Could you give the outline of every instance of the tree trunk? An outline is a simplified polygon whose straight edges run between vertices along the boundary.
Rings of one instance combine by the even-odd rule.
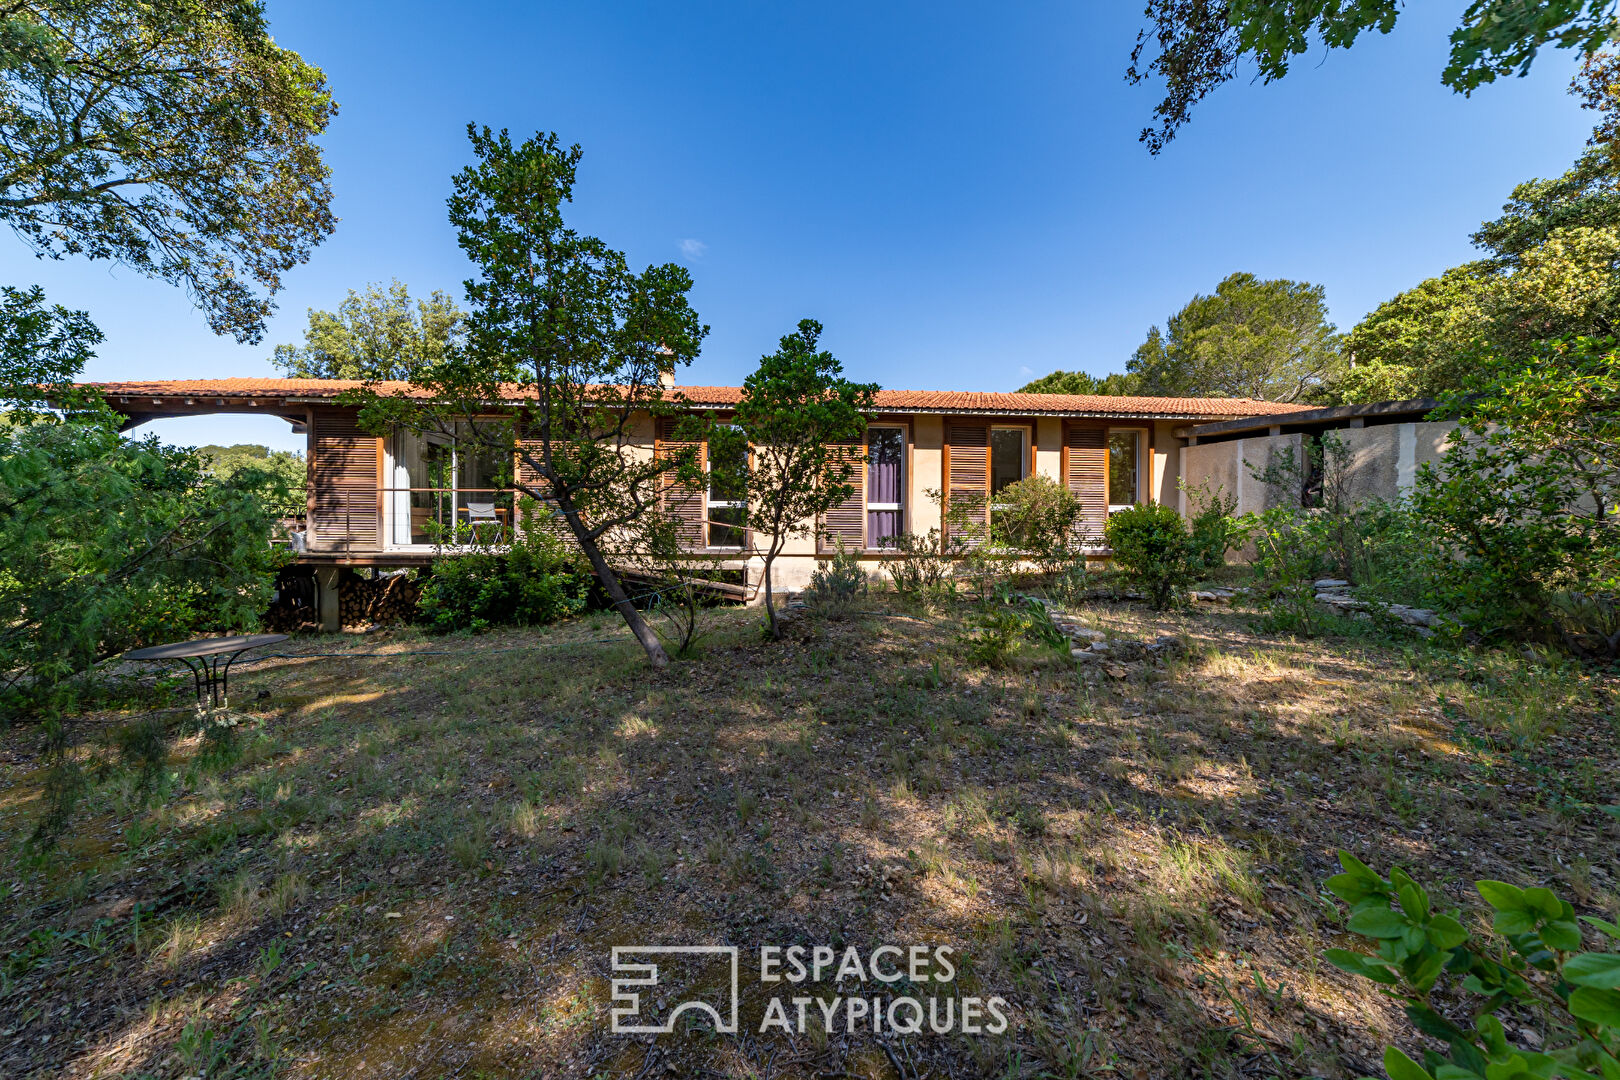
[[[594,539],[588,536],[579,521],[577,512],[570,509],[564,511],[564,517],[602,585],[609,595],[613,604],[647,654],[648,661],[656,668],[668,667],[669,658],[653,630],[630,601],[617,575],[606,561]]]
[[[772,550],[768,550],[766,555],[763,576],[763,587],[765,591],[765,604],[767,612],[769,631],[773,640],[779,640],[781,636],[774,607],[771,584],[772,580],[772,569],[776,552]]]

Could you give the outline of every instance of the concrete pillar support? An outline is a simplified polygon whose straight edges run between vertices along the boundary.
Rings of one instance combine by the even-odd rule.
[[[317,607],[321,632],[339,633],[342,627],[338,584],[341,568],[334,566],[318,566],[314,572],[317,589]]]

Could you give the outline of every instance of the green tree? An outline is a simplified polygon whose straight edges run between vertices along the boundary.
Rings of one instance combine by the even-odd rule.
[[[465,314],[448,295],[435,289],[427,299],[413,302],[405,285],[394,279],[386,288],[374,283],[361,292],[351,290],[335,312],[309,309],[304,345],[277,345],[271,362],[292,377],[379,381],[394,380],[409,381],[419,369],[443,361],[448,351],[458,346],[463,333]]]
[[[1131,373],[1114,372],[1100,377],[1081,371],[1068,372],[1059,370],[1032,381],[1021,387],[1018,392],[1031,393],[1102,396],[1131,396],[1139,393],[1139,379]]]
[[[221,630],[252,628],[271,600],[272,574],[281,557],[270,544],[277,499],[285,496],[271,473],[242,469],[227,481],[208,477],[196,452],[162,445],[154,438],[134,441],[120,437],[113,422],[39,420],[0,434],[0,545],[8,554],[0,580],[0,692],[19,693],[34,704],[60,708],[71,681],[103,659],[131,647]]]
[[[859,457],[842,451],[837,444],[860,441],[878,386],[850,382],[831,353],[817,348],[823,326],[812,319],[803,319],[795,332],[781,338],[777,352],[762,357],[758,368],[744,380],[742,397],[729,423],[716,426],[710,439],[717,447],[734,438],[752,447],[752,466],[746,477],[747,525],[769,537],[764,554],[763,580],[769,631],[773,638],[781,637],[772,594],[772,566],[790,537],[811,535],[815,520],[850,497]]]
[[[1500,301],[1504,282],[1495,267],[1486,261],[1466,264],[1429,279],[1381,304],[1344,337],[1344,351],[1350,363],[1327,395],[1334,404],[1437,396],[1459,385],[1468,372],[1470,347],[1490,335],[1489,322]]]
[[[1242,397],[1283,402],[1300,402],[1342,367],[1339,336],[1327,318],[1323,287],[1284,279],[1262,280],[1249,273],[1234,273],[1221,282],[1213,295],[1198,295],[1168,320],[1165,333],[1153,327],[1126,367],[1137,378],[1141,393],[1150,395]]]
[[[321,71],[273,43],[258,0],[58,0],[6,3],[0,17],[0,216],[38,254],[114,260],[189,290],[217,333],[259,341],[283,272],[303,261],[333,228],[327,170],[315,141],[336,111]]]
[[[85,312],[70,310],[60,305],[47,305],[42,288],[36,286],[27,290],[0,286],[0,405],[14,420],[33,415],[49,398],[60,405],[73,405],[83,398],[71,390],[71,384],[104,337]]]
[[[277,492],[284,492],[286,497],[272,501],[271,510],[284,517],[297,517],[305,512],[306,463],[302,455],[294,452],[274,450],[259,444],[236,444],[229,446],[207,445],[197,447],[196,451],[208,476],[225,481],[231,480],[244,470],[256,470],[271,475]]]
[[[1500,268],[1515,269],[1523,255],[1544,243],[1558,230],[1581,227],[1605,229],[1620,227],[1620,162],[1616,156],[1620,132],[1620,58],[1607,52],[1588,56],[1570,85],[1570,93],[1580,100],[1581,107],[1599,113],[1586,149],[1568,171],[1554,179],[1533,179],[1515,187],[1499,218],[1483,223],[1471,240],[1489,254]]]
[[[1576,338],[1544,345],[1529,360],[1479,355],[1477,380],[1445,400],[1438,416],[1457,418],[1460,429],[1437,468],[1426,464],[1419,472],[1413,506],[1455,556],[1453,578],[1458,594],[1451,603],[1483,633],[1545,636],[1581,652],[1620,656],[1620,626],[1611,626],[1620,590],[1620,346],[1612,339]]]
[[[380,431],[398,423],[420,430],[451,430],[499,460],[521,463],[510,483],[522,493],[555,507],[609,597],[656,667],[669,663],[657,636],[634,607],[610,559],[639,520],[657,511],[669,474],[689,474],[694,465],[690,453],[655,461],[643,453],[642,419],[674,410],[663,381],[696,356],[707,331],[687,301],[692,282],[687,270],[671,263],[632,272],[623,254],[566,226],[561,208],[571,200],[581,150],[563,147],[554,134],[540,134],[517,146],[508,135],[468,125],[475,161],[456,175],[448,215],[479,275],[467,283],[467,344],[415,373],[414,382],[426,398],[371,387],[346,398],[363,406],[362,421]],[[529,399],[502,419],[489,418],[490,402],[509,399],[515,387]]]
[[[1261,79],[1268,83],[1284,76],[1295,57],[1320,48],[1349,48],[1365,30],[1387,33],[1394,28],[1401,6],[1398,0],[1358,0],[1354,2],[1279,4],[1253,0],[1146,0],[1145,15],[1149,25],[1140,31],[1126,76],[1133,83],[1163,77],[1166,94],[1154,111],[1156,125],[1142,130],[1141,141],[1158,154],[1189,119],[1194,105],[1237,74],[1244,61],[1253,62]],[[1526,73],[1540,48],[1548,44],[1595,53],[1620,32],[1614,0],[1471,0],[1450,37],[1450,57],[1441,81],[1464,95],[1501,76]]]

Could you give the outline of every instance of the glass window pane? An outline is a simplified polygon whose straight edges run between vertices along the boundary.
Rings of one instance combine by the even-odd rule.
[[[899,428],[888,427],[868,429],[868,472],[867,499],[868,503],[897,504],[902,503],[902,467],[904,452],[904,430]]]
[[[747,465],[747,447],[739,440],[728,446],[711,446],[709,457],[709,499],[715,502],[739,502],[746,499]]]
[[[708,513],[709,521],[709,546],[716,548],[739,548],[743,545],[744,531],[740,526],[745,516],[745,510],[740,507],[711,507]]]
[[[1110,432],[1109,439],[1109,493],[1108,500],[1110,505],[1134,505],[1138,500],[1138,476],[1140,432],[1132,431]]]
[[[1009,485],[1024,479],[1027,456],[1025,449],[1025,432],[1021,429],[993,429],[991,433],[991,494],[997,493]]]

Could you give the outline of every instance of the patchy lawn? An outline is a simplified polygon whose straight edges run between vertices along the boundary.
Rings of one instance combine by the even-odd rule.
[[[472,638],[299,639],[290,650],[445,654],[264,661],[232,681],[241,723],[225,752],[185,739],[159,777],[107,767],[58,854],[30,857],[21,845],[40,809],[39,730],[22,726],[0,736],[0,1076],[609,1077],[1354,1076],[1375,1073],[1386,1040],[1415,1045],[1406,1022],[1384,998],[1319,959],[1345,940],[1336,904],[1320,890],[1343,846],[1381,870],[1398,861],[1477,922],[1476,877],[1551,883],[1585,914],[1617,916],[1620,826],[1594,809],[1616,801],[1616,677],[1502,654],[1447,653],[1419,643],[1296,641],[1255,636],[1247,613],[1205,610],[1157,617],[1129,605],[1082,607],[1088,625],[1132,639],[1178,634],[1188,647],[1179,657],[1079,673],[1065,655],[1030,646],[996,670],[976,662],[964,628],[973,608],[909,608],[887,597],[842,622],[794,615],[780,645],[761,642],[755,612],[723,611],[701,657],[652,673],[612,619]],[[657,1038],[610,1033],[611,947],[649,943],[741,946],[741,1034],[716,1034],[693,1012]],[[1004,997],[1006,1032],[899,1035],[839,1012],[830,1036],[814,1004],[806,1034],[758,1033],[769,998]],[[870,953],[880,945],[952,947],[953,982],[760,984],[758,947],[796,944]],[[123,714],[86,718],[86,748],[108,763]],[[698,962],[667,970],[711,999],[724,980]],[[662,1018],[686,997],[667,982],[643,998],[641,1016]]]

